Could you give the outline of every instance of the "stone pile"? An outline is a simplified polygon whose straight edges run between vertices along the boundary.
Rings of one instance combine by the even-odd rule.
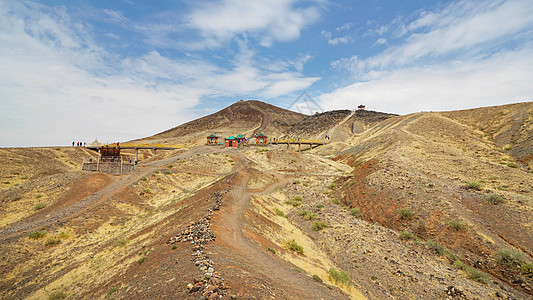
[[[213,212],[219,210],[222,203],[222,196],[229,191],[229,187],[225,189],[214,193],[215,203],[202,218],[177,235],[169,240],[168,244],[173,244],[177,242],[184,242],[192,244],[192,250],[191,259],[200,270],[202,275],[201,279],[195,279],[193,283],[188,283],[187,288],[190,293],[201,293],[200,298],[209,300],[218,299],[223,299],[227,292],[224,284],[224,280],[219,273],[215,271],[213,262],[205,252],[205,247],[207,243],[217,238],[211,230],[211,219]],[[231,295],[230,299],[236,299],[236,295]]]

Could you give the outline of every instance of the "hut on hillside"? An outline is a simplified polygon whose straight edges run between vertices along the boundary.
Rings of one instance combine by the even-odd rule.
[[[237,140],[234,136],[230,136],[227,138],[225,138],[225,147],[236,148],[238,148],[239,144]]]
[[[360,110],[365,110],[365,105],[362,105],[362,104],[358,106],[357,109]]]
[[[218,145],[218,136],[214,135],[216,134],[212,134],[207,137],[207,145]]]
[[[256,144],[267,144],[267,136],[266,136],[261,133],[256,136]]]
[[[246,138],[242,135],[240,134],[235,137],[238,143],[240,144],[246,141]]]

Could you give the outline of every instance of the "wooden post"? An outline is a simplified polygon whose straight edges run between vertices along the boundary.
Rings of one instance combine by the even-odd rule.
[[[140,149],[136,148],[135,149],[135,162],[139,161],[138,160],[138,150]]]
[[[299,143],[298,146],[298,152],[301,152],[301,143]]]
[[[153,155],[156,155],[156,148],[154,148],[153,151]]]

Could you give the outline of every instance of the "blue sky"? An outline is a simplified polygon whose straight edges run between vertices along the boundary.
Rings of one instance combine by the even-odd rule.
[[[154,134],[221,109],[240,99],[258,99],[287,109],[304,90],[324,110],[353,108],[364,103],[368,109],[403,114],[424,111],[452,110],[529,101],[533,100],[533,2],[529,0],[518,1],[394,1],[275,0],[265,1],[231,0],[205,1],[28,1],[0,0],[0,146],[66,145],[74,141],[124,141]],[[297,105],[290,109],[307,112]]]

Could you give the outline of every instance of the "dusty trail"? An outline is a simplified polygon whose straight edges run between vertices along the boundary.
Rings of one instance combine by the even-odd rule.
[[[276,182],[265,187],[260,191],[251,193],[247,188],[247,184],[250,177],[248,163],[241,157],[235,158],[238,163],[237,175],[231,184],[230,199],[220,212],[213,220],[214,232],[217,237],[215,247],[217,252],[215,258],[224,261],[231,261],[230,266],[226,270],[222,269],[223,276],[232,278],[231,282],[237,280],[241,282],[246,282],[247,289],[240,293],[249,293],[244,297],[254,297],[258,294],[268,293],[271,297],[289,299],[342,299],[348,297],[335,290],[330,290],[323,285],[317,283],[309,277],[296,271],[294,266],[272,255],[263,247],[252,241],[254,233],[248,228],[246,218],[250,210],[250,196],[270,193],[288,182],[284,175],[275,173]],[[257,290],[250,290],[250,286],[256,288]],[[264,297],[258,296],[258,298],[267,298],[265,294]],[[228,272],[233,274],[228,276]]]

